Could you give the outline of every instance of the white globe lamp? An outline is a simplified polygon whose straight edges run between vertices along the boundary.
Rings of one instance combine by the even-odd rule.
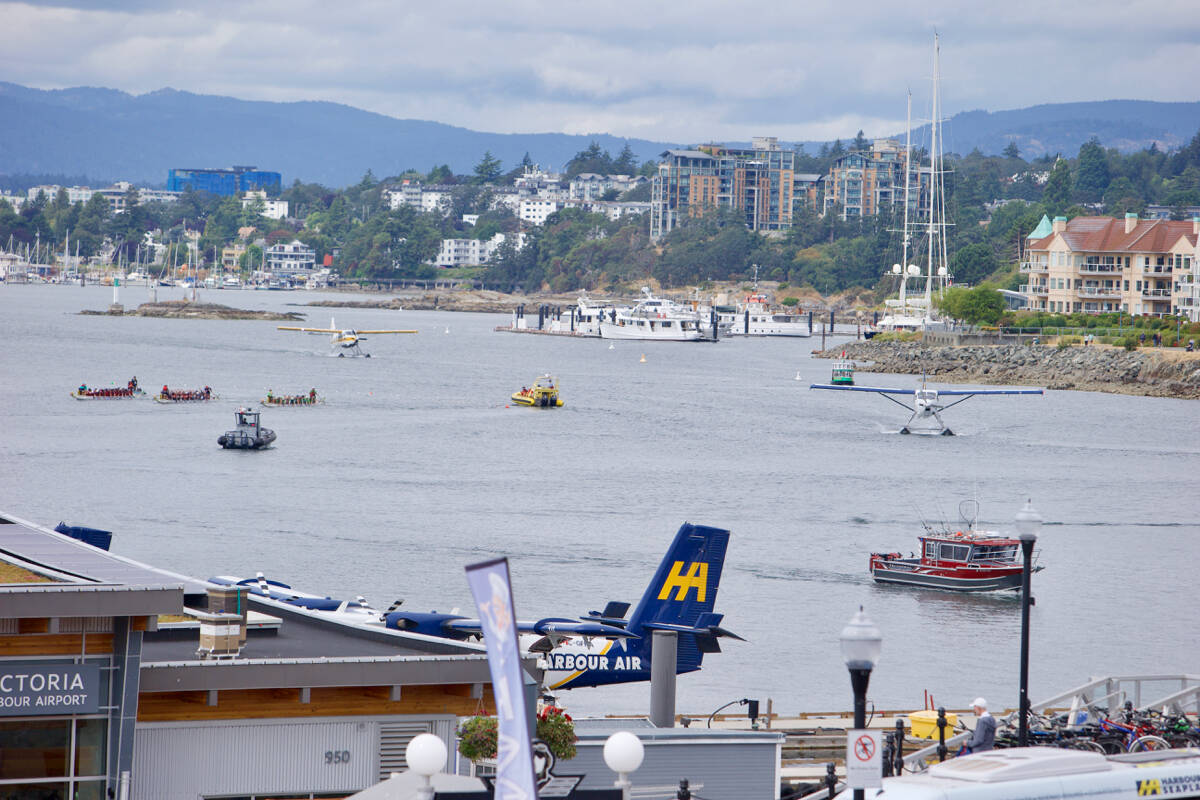
[[[434,793],[431,778],[442,770],[445,765],[447,756],[447,747],[441,738],[433,734],[423,733],[413,738],[406,747],[405,758],[410,770],[423,777],[423,783],[418,789],[418,797],[422,800],[432,800]]]
[[[644,757],[644,746],[637,736],[627,731],[620,731],[607,738],[603,750],[603,758],[608,767],[619,775],[613,786],[622,790],[623,799],[629,800],[631,787],[628,775],[640,768]]]
[[[910,264],[908,267],[908,271],[909,275],[916,276],[920,274],[920,268],[914,264]]]
[[[892,273],[898,275],[902,273],[902,269],[900,264],[894,264],[892,267]]]

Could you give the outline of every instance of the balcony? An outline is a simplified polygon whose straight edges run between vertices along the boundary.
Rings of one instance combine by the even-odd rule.
[[[1080,274],[1097,275],[1114,275],[1121,274],[1123,268],[1119,265],[1099,264],[1085,264],[1077,268]]]
[[[1168,289],[1143,289],[1141,294],[1143,298],[1154,300],[1169,301],[1172,296],[1172,290]]]
[[[1077,295],[1082,298],[1109,298],[1116,299],[1122,297],[1122,290],[1117,287],[1078,287],[1076,290]]]
[[[1141,272],[1145,275],[1171,275],[1173,272],[1173,268],[1168,265],[1164,266],[1152,265],[1143,265]]]
[[[1048,265],[1043,263],[1033,262],[1021,262],[1020,267],[1020,272],[1048,272]]]
[[[1031,285],[1028,284],[1019,286],[1019,292],[1022,294],[1031,294],[1044,295],[1048,294],[1048,286],[1041,284],[1037,284]]]

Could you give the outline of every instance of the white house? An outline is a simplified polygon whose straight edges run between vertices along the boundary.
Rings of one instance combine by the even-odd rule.
[[[437,267],[475,266],[489,263],[497,250],[508,238],[504,233],[496,233],[490,240],[484,241],[477,239],[442,239],[441,249],[434,262]],[[516,234],[515,244],[518,249],[524,244],[524,234]]]
[[[307,280],[315,269],[315,251],[298,240],[294,240],[287,244],[280,242],[266,249],[267,269],[275,278],[296,278]]]
[[[537,225],[543,225],[549,216],[559,210],[561,205],[558,201],[539,198],[524,198],[520,200],[519,209],[517,214],[518,218],[527,223]]]

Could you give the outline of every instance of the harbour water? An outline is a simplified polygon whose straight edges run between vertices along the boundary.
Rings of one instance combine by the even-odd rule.
[[[874,586],[865,570],[870,551],[914,550],[921,520],[956,522],[958,501],[978,497],[988,526],[1005,530],[1027,496],[1044,516],[1032,622],[1031,694],[1035,700],[1102,674],[1195,672],[1200,653],[1192,599],[1198,586],[1200,437],[1195,401],[1070,392],[974,399],[946,413],[960,437],[906,437],[885,433],[905,420],[903,410],[872,395],[808,391],[809,382],[828,380],[831,362],[809,356],[819,340],[731,340],[713,344],[637,343],[507,335],[492,331],[506,316],[340,309],[332,312],[342,327],[417,328],[420,335],[369,337],[370,360],[332,358],[325,338],[275,331],[275,323],[78,316],[78,310],[106,308],[112,289],[0,284],[0,509],[53,527],[59,520],[114,530],[114,552],[198,577],[255,573],[335,596],[364,595],[379,607],[403,597],[407,609],[473,612],[462,568],[496,554],[510,557],[518,612],[523,617],[586,613],[612,598],[636,603],[674,531],[685,520],[733,530],[718,602],[728,628],[746,637],[679,682],[679,711],[701,713],[740,697],[773,698],[777,711],[843,709],[852,702],[837,635],[860,603],[884,633],[883,654],[871,681],[870,699],[880,708],[919,708],[926,688],[943,704],[961,707],[981,693],[999,707],[1016,705],[1020,610],[1015,597],[975,597]],[[264,409],[263,423],[279,434],[275,448],[260,452],[224,452],[215,445],[239,405],[314,387],[328,400],[323,407]],[[100,386],[136,375],[145,389],[212,387],[220,401],[167,407],[144,400],[78,402],[67,394],[82,382]],[[648,686],[570,692],[561,699],[577,714],[646,710]],[[506,407],[509,394],[545,371],[558,375],[566,406],[555,412]],[[286,309],[322,297],[312,292],[208,291],[200,299],[245,308]],[[331,310],[299,308],[311,325],[326,326]],[[121,289],[128,308],[148,299],[147,289]],[[879,376],[871,382],[915,386],[913,376]]]

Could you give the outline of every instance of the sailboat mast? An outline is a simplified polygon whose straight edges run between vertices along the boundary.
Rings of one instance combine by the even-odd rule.
[[[937,211],[940,202],[939,183],[939,128],[940,114],[939,91],[939,36],[935,33],[934,46],[934,61],[931,136],[931,169],[930,192],[930,210],[928,228],[928,249],[925,294],[925,307],[928,315],[931,303],[932,281],[934,272],[936,223]]]
[[[904,200],[902,235],[902,246],[901,277],[899,299],[902,308],[906,303],[906,289],[908,277],[908,265],[909,261],[908,252],[910,231],[909,226],[909,203],[910,181],[911,147],[911,114],[912,96],[911,89],[907,91],[906,120],[905,165]]]

